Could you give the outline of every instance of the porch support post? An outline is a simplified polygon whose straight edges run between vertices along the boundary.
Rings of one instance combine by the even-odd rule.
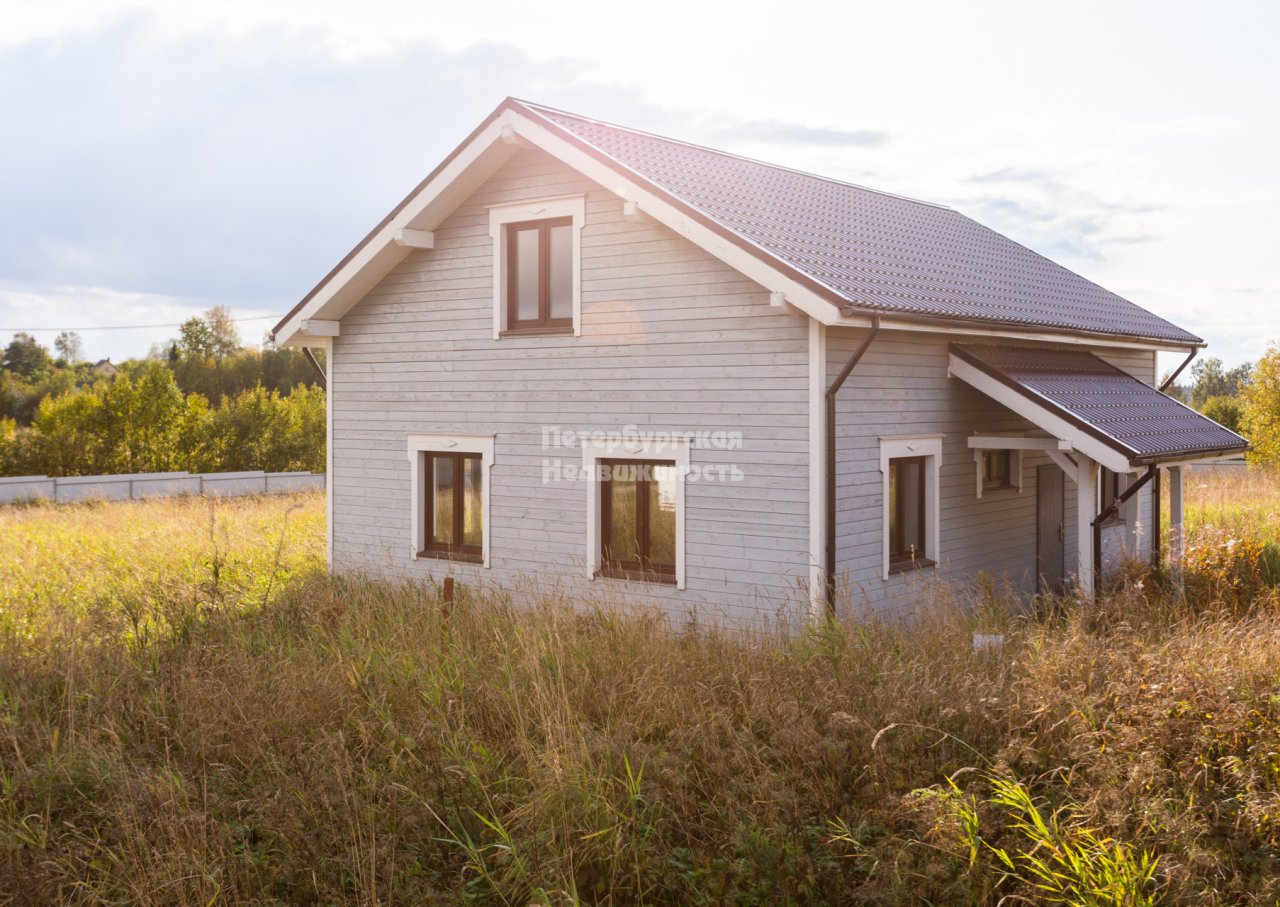
[[[1181,586],[1183,579],[1183,564],[1184,546],[1183,523],[1184,512],[1183,495],[1182,467],[1172,465],[1168,470],[1170,498],[1169,522],[1170,526],[1170,569],[1176,583]]]
[[[1097,514],[1098,465],[1093,459],[1078,451],[1075,480],[1077,497],[1077,581],[1081,595],[1091,599],[1095,596],[1095,571],[1097,567],[1094,562],[1093,521]]]

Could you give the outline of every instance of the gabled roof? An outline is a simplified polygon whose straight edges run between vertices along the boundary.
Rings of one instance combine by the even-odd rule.
[[[824,324],[879,314],[900,324],[935,324],[998,332],[1043,332],[1172,346],[1204,345],[1201,339],[951,209],[777,166],[508,98],[273,329],[280,341],[300,330],[305,318],[337,318],[408,253],[394,242],[404,228],[430,231],[463,199],[467,186],[496,168],[522,142],[549,151],[630,200],[640,199],[645,212],[729,261]]]
[[[1250,447],[1246,439],[1086,351],[1001,346],[951,345],[952,373],[982,390],[991,390],[961,365],[966,364],[1008,389],[1032,407],[1021,413],[1038,424],[1036,410],[1050,414],[1081,431],[1121,457],[1131,467],[1240,453]],[[1005,402],[1017,410],[1022,408],[1017,400],[1005,397]],[[1110,458],[1094,457],[1106,465]]]
[[[915,314],[1004,325],[1080,331],[1199,344],[1201,339],[950,208],[881,192],[609,124],[522,101],[524,106],[718,223],[831,290],[843,305],[870,312]]]

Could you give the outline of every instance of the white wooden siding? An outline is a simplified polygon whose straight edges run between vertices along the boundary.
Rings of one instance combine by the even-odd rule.
[[[620,199],[541,152],[521,151],[435,231],[435,249],[414,252],[343,318],[341,336],[334,340],[333,429],[334,568],[439,577],[564,593],[581,599],[649,601],[672,611],[738,620],[804,613],[809,564],[808,503],[807,325],[802,317],[770,306],[767,292],[671,231],[652,223],[625,221]],[[630,423],[642,429],[743,432],[739,450],[693,449],[692,465],[736,465],[745,477],[741,483],[691,482],[687,489],[687,590],[585,578],[586,488],[581,482],[543,482],[544,460],[581,465],[580,448],[543,450],[542,428],[620,430]],[[492,250],[486,206],[579,192],[586,195],[586,224],[582,234],[583,336],[492,339]],[[496,434],[491,483],[491,568],[410,557],[410,491],[404,437],[412,432]]]

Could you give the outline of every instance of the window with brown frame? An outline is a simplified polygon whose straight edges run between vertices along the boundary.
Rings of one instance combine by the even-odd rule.
[[[925,503],[926,494],[925,481],[926,457],[893,458],[888,461],[889,495],[889,524],[887,528],[889,540],[889,568],[892,572],[930,564],[925,551],[926,528]]]
[[[573,220],[571,216],[544,220],[505,224],[506,310],[508,332],[573,332]]]
[[[1121,493],[1120,482],[1120,474],[1103,467],[1100,470],[1101,492],[1100,513],[1105,512],[1114,503]],[[1104,521],[1102,525],[1113,525],[1124,522],[1122,513],[1118,510]]]
[[[1012,458],[1010,450],[985,450],[982,455],[982,486],[984,491],[994,490],[1012,487]]]
[[[601,573],[606,576],[674,584],[676,580],[676,485],[678,478],[675,463],[670,461],[601,460],[600,489],[601,511]]]
[[[423,457],[425,494],[424,507],[424,555],[479,562],[483,559],[483,462],[481,454],[454,452],[424,452]]]

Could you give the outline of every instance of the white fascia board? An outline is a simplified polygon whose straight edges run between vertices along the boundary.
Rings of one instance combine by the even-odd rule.
[[[881,316],[881,329],[1003,341],[1016,340],[1075,346],[1126,349],[1137,349],[1156,352],[1187,353],[1194,346],[1136,339],[1094,337],[1073,334],[999,329],[994,327],[988,329],[978,326],[930,324]],[[841,316],[835,326],[861,330],[872,326],[872,316]]]
[[[954,355],[949,355],[949,374],[968,384],[1002,405],[1058,438],[1070,442],[1074,449],[1114,472],[1129,472],[1132,468],[1128,458],[1033,400],[1011,389],[1001,382]]]
[[[340,319],[345,312],[409,254],[411,249],[395,242],[406,230],[430,232],[480,183],[515,150],[515,146],[501,142],[504,128],[513,126],[514,112],[505,111],[450,161],[435,178],[413,198],[349,261],[321,287],[302,309],[291,317],[276,334],[277,345],[290,345],[290,338],[300,330],[301,322],[313,318]],[[496,144],[502,151],[490,157],[489,167],[477,167]]]

